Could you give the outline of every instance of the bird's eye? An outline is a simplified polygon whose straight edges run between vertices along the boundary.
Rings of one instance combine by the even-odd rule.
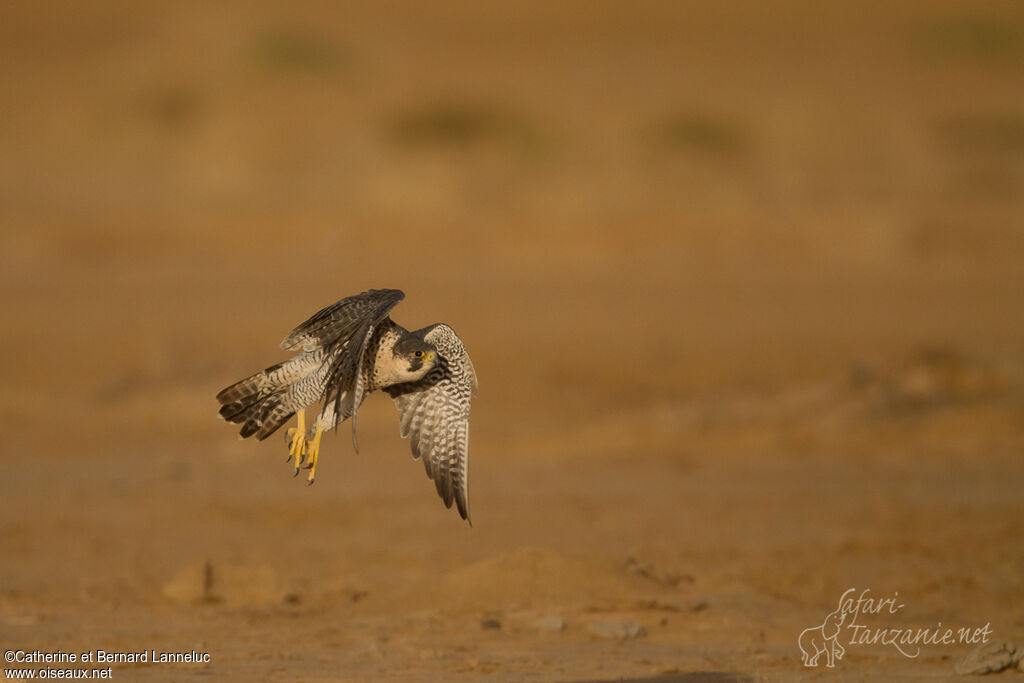
[[[415,352],[414,355],[417,358],[422,358],[424,354],[422,353],[424,352],[419,350]]]

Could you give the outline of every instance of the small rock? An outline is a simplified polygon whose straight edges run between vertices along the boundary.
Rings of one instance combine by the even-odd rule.
[[[954,671],[961,675],[976,675],[1000,672],[1016,665],[1023,661],[1024,650],[1012,642],[993,642],[980,646],[969,653],[954,666]]]
[[[493,618],[486,618],[481,621],[481,627],[485,629],[500,629],[502,625],[500,620]]]
[[[641,637],[646,635],[646,630],[642,625],[635,622],[617,622],[596,621],[588,623],[588,628],[590,632],[601,637],[618,639],[622,640]]]
[[[629,556],[624,563],[624,569],[628,572],[668,586],[676,586],[683,581],[693,582],[693,577],[689,576],[682,576],[672,573],[659,571],[650,563],[641,563],[633,556]]]
[[[647,577],[651,576],[653,572],[653,565],[650,563],[640,563],[635,556],[628,556],[624,564],[624,568],[627,572]]]
[[[534,624],[534,627],[541,630],[557,632],[565,630],[566,626],[565,620],[560,617],[554,616],[548,616],[537,620]]]

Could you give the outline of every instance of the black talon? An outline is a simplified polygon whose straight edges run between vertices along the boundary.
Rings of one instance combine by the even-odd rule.
[[[312,486],[315,480],[316,479],[309,479],[307,483],[307,487],[310,486]]]
[[[294,471],[293,476],[294,477],[298,476],[300,470],[299,467],[295,467]]]

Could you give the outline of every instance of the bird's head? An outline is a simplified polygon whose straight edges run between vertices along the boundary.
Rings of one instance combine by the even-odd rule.
[[[393,350],[393,354],[396,361],[397,369],[402,381],[417,381],[421,379],[436,365],[438,358],[436,347],[422,339],[411,336],[396,342]]]

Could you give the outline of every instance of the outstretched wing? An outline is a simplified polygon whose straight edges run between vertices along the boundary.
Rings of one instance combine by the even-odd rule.
[[[351,414],[352,420],[354,450],[358,452],[356,432],[356,413],[362,400],[367,380],[363,375],[364,360],[375,330],[387,318],[388,314],[405,296],[399,289],[368,290],[369,291],[343,299],[321,310],[293,330],[280,344],[283,349],[292,349],[300,345],[306,350],[321,348],[325,349],[330,368],[327,375],[325,406],[333,400],[336,425]]]
[[[477,391],[477,380],[472,363],[461,341],[448,325],[438,324],[426,329],[424,338],[438,349],[440,358],[434,368],[420,381],[396,385],[384,388],[394,400],[400,412],[400,434],[403,438],[411,437],[411,448],[414,458],[423,460],[428,476],[434,480],[438,492],[449,509],[454,501],[462,518],[470,522],[468,495],[468,459],[470,408],[471,400]]]

